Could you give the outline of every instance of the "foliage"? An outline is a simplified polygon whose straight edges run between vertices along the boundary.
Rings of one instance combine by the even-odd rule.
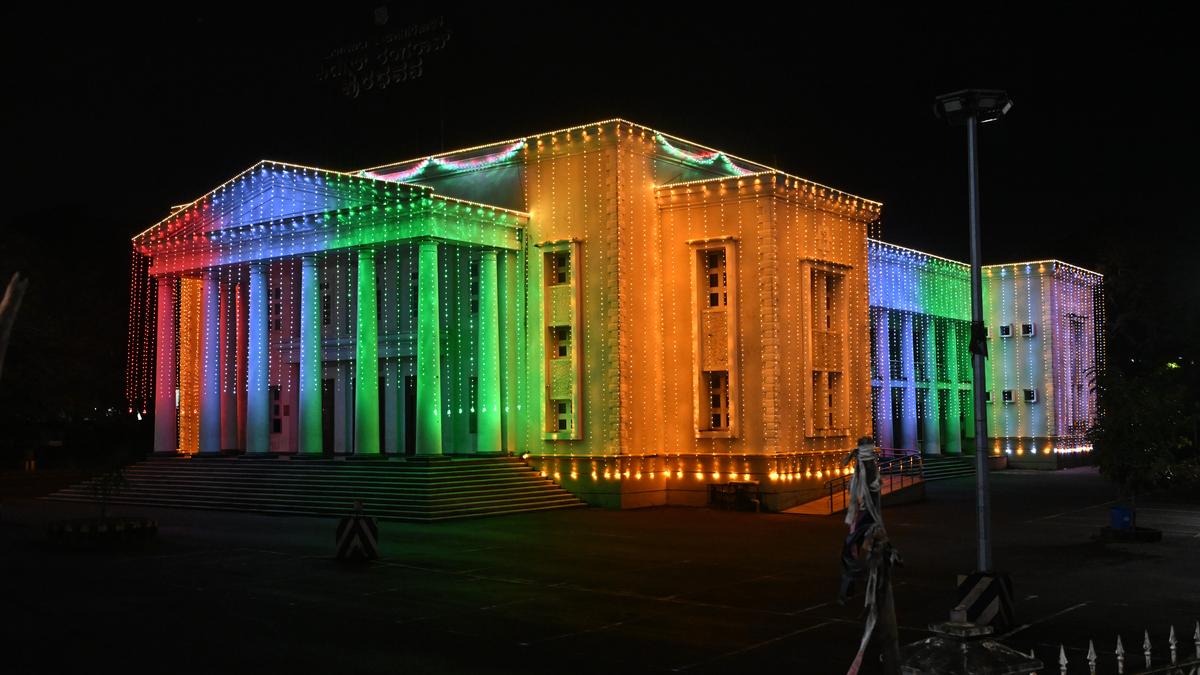
[[[118,465],[97,475],[90,485],[93,497],[96,501],[100,511],[100,519],[105,520],[112,499],[128,486],[123,466]]]
[[[1184,372],[1165,366],[1131,373],[1115,367],[1099,378],[1097,385],[1100,414],[1089,434],[1101,472],[1116,483],[1123,499],[1134,499],[1136,495],[1150,490],[1170,488],[1197,478],[1196,439],[1197,409]]]

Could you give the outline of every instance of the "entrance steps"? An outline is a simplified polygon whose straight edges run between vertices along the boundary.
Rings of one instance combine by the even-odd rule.
[[[943,454],[939,455],[927,455],[923,457],[924,471],[924,477],[926,481],[934,481],[965,476],[973,476],[975,472],[975,455],[951,454]]]
[[[342,516],[351,511],[354,500],[361,500],[365,514],[386,520],[427,522],[579,507],[586,504],[515,457],[457,457],[447,461],[415,463],[397,459],[373,461],[313,460],[172,457],[147,459],[126,468],[127,487],[111,500],[115,504],[240,511],[283,515]],[[45,499],[57,501],[94,502],[89,480],[49,494]]]

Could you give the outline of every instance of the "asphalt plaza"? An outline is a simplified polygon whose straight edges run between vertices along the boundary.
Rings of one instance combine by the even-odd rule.
[[[753,672],[777,668],[806,673],[844,673],[861,636],[861,596],[846,606],[837,605],[838,557],[845,528],[839,516],[819,517],[678,508],[619,511],[583,509],[434,524],[380,523],[380,560],[351,566],[333,559],[336,519],[273,517],[239,513],[137,508],[160,522],[159,541],[143,550],[79,552],[50,549],[41,534],[52,519],[86,514],[87,506],[25,500],[4,503],[0,523],[4,592],[9,610],[4,631],[6,673],[61,672],[84,665],[140,672],[568,672]],[[1186,647],[1200,612],[1200,505],[1142,504],[1138,522],[1164,530],[1161,544],[1101,544],[1090,539],[1107,520],[1113,489],[1091,468],[1053,472],[1002,472],[993,475],[995,562],[1014,579],[1018,626],[1005,641],[1049,660],[1061,644],[1081,656],[1092,637],[1099,651],[1112,652],[1119,631],[1128,647],[1139,644],[1145,628],[1163,645],[1172,622]],[[896,603],[902,642],[918,640],[929,623],[944,620],[955,597],[955,574],[969,571],[975,558],[973,478],[930,483],[925,503],[884,509],[890,532],[906,563],[897,573]]]

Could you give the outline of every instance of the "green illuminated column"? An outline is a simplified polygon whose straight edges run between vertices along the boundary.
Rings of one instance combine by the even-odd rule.
[[[378,455],[380,451],[379,421],[378,360],[378,330],[375,257],[373,250],[358,250],[357,255],[357,305],[356,366],[354,430],[354,446],[356,455]]]
[[[947,378],[951,384],[950,393],[948,400],[949,410],[941,413],[947,417],[947,436],[944,440],[944,450],[949,453],[962,453],[962,440],[961,413],[959,397],[958,344],[957,339],[958,330],[957,321],[948,321],[948,333],[946,337],[946,347],[945,356],[947,364]]]
[[[442,450],[440,360],[440,342],[438,276],[438,247],[436,242],[424,241],[419,244],[418,263],[418,281],[416,407],[415,451],[417,455],[442,455]]]
[[[260,454],[269,453],[269,430],[270,420],[269,409],[268,332],[268,314],[267,279],[262,263],[252,263],[249,268],[246,360],[247,364],[246,383],[247,388],[246,413],[246,449],[248,453]]]
[[[499,315],[497,255],[496,250],[486,250],[481,255],[479,282],[479,312],[478,316],[479,334],[477,342],[478,359],[476,414],[478,422],[476,451],[482,453],[501,452],[501,409]]]
[[[322,366],[320,308],[318,272],[315,259],[310,255],[302,258],[300,307],[299,408],[299,430],[298,449],[300,454],[320,455],[323,451],[321,396],[321,372]]]

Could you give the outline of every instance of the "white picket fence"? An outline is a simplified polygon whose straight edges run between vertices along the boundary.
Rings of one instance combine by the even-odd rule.
[[[1088,674],[1109,673],[1140,675],[1160,674],[1167,675],[1200,675],[1200,621],[1197,621],[1193,633],[1194,653],[1189,656],[1185,645],[1181,656],[1175,629],[1172,624],[1167,641],[1169,652],[1169,663],[1161,653],[1156,659],[1148,630],[1144,632],[1141,658],[1135,653],[1127,654],[1120,636],[1117,636],[1115,650],[1112,654],[1098,655],[1092,640],[1088,641],[1088,650],[1084,662],[1077,658],[1073,663],[1069,660],[1064,646],[1060,644],[1057,659],[1060,675],[1085,672],[1082,667],[1086,664]],[[1030,651],[1030,657],[1037,658],[1035,651]],[[1052,671],[1048,669],[1042,675],[1052,675]],[[1145,664],[1138,664],[1137,660],[1142,660]],[[1050,660],[1043,663],[1054,663]]]

